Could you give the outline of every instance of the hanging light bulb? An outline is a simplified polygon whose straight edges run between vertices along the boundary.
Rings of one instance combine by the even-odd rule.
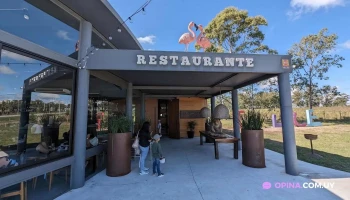
[[[145,8],[142,8],[142,14],[145,15],[146,15],[146,13]]]
[[[29,19],[28,9],[24,8],[23,9],[23,16],[26,20],[30,20]]]
[[[105,43],[102,43],[103,46],[105,46]]]
[[[119,27],[117,30],[120,34],[121,30]]]
[[[130,23],[134,23],[133,22],[130,16],[128,19]]]
[[[109,36],[109,40],[112,40],[113,39],[112,36]]]

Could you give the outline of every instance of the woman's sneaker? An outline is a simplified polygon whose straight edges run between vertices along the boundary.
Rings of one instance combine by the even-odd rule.
[[[138,174],[142,175],[146,175],[150,173],[143,171]]]
[[[163,177],[164,175],[162,172],[159,176],[158,174],[158,177]]]

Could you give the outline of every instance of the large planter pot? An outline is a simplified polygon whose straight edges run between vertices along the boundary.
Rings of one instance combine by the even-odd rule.
[[[115,177],[122,176],[129,174],[131,171],[131,133],[130,132],[126,133],[114,133],[116,134],[108,133],[107,158],[106,175],[111,177]]]
[[[188,138],[194,138],[194,131],[187,131]]]
[[[266,167],[265,163],[264,142],[264,135],[263,130],[242,130],[241,134],[242,148],[242,161],[243,165],[250,167],[257,168],[264,168]]]

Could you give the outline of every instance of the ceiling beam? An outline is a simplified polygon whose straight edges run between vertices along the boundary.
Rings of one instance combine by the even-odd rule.
[[[134,86],[133,89],[146,90],[207,90],[216,89],[229,90],[233,89],[230,87],[221,87],[223,88],[215,87],[217,88],[209,87],[192,87],[174,86]]]
[[[90,73],[91,75],[96,77],[100,79],[108,82],[118,86],[123,89],[127,89],[128,85],[127,81],[126,81],[115,75],[107,71],[95,71],[91,70]]]
[[[263,75],[259,77],[248,81],[241,84],[237,85],[232,88],[237,89],[238,89],[252,84],[257,83],[261,81],[266,80],[273,77],[277,76],[277,74],[267,74]]]
[[[237,75],[239,74],[237,73],[232,73],[232,74],[217,82],[210,87],[213,88],[228,80]],[[220,91],[221,90],[232,90],[232,87],[221,87]],[[197,95],[199,95],[204,92],[208,90],[202,90],[202,91],[196,94]]]

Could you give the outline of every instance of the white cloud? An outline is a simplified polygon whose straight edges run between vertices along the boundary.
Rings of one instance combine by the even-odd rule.
[[[293,20],[299,19],[301,16],[301,15],[309,12],[313,12],[322,8],[327,9],[331,7],[342,6],[346,5],[345,4],[345,0],[291,0],[290,5],[293,8],[287,12],[287,15]]]
[[[3,65],[1,65],[0,68],[0,74],[14,74],[17,73],[10,68],[10,67]]]
[[[146,43],[150,44],[154,44],[155,42],[156,36],[152,35],[148,35],[150,36],[140,37],[138,37],[137,40],[141,43],[148,44]]]
[[[58,99],[60,96],[57,94],[42,93],[38,93],[40,94],[37,94],[37,97],[41,99]]]
[[[68,36],[68,32],[66,31],[60,30],[57,32],[57,36],[62,39],[65,40],[71,40],[73,39]]]
[[[347,49],[350,49],[350,40],[347,40],[347,41],[341,44],[340,43],[340,47]]]
[[[2,54],[1,56],[9,58],[13,60],[25,62],[34,62],[35,60],[31,58],[24,56],[23,56],[19,54],[4,50],[3,49]]]

